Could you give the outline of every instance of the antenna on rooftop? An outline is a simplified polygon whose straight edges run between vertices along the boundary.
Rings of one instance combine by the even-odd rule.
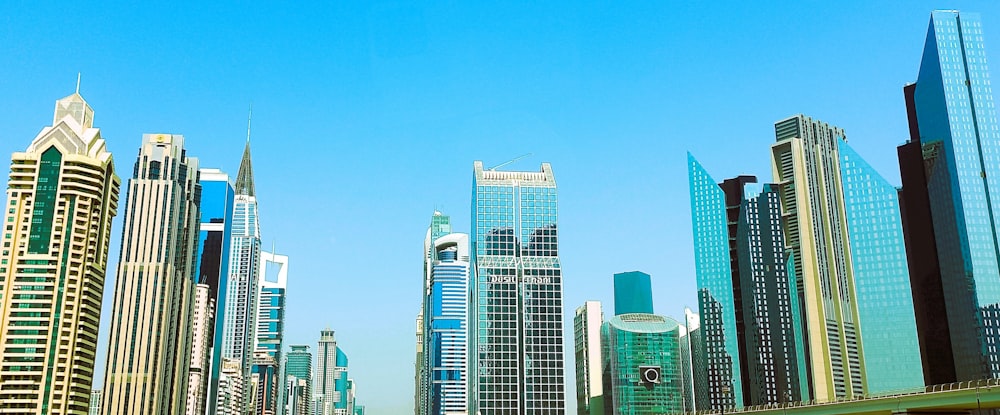
[[[532,153],[527,153],[517,157],[490,168],[486,170],[489,171],[494,171],[499,168],[513,163],[522,159],[528,157],[532,155]]]
[[[80,84],[81,76],[81,72],[78,72],[78,76],[76,86],[76,94],[79,94]]]
[[[249,104],[248,117],[247,139],[247,143],[249,143],[250,139],[251,126],[252,112],[252,102]]]

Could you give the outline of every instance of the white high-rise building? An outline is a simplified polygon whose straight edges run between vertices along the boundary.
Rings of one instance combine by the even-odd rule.
[[[283,340],[285,308],[285,298],[287,286],[288,256],[276,254],[271,252],[261,252],[261,256],[259,272],[259,283],[256,332],[254,349],[256,353],[266,353],[277,362],[277,387],[284,385],[283,374]],[[278,408],[284,408],[284,393],[278,393],[276,401],[267,403],[275,406],[266,408],[276,413]]]
[[[6,228],[2,235],[0,257],[0,344],[0,413],[34,414],[85,413],[88,409],[93,378],[112,219],[116,215],[120,181],[115,173],[113,160],[98,129],[93,127],[93,110],[77,92],[56,102],[52,126],[43,128],[24,152],[13,153],[3,217]]]
[[[209,346],[214,320],[214,302],[210,295],[210,287],[206,284],[198,284],[196,288],[192,324],[192,336],[191,359],[189,373],[186,415],[197,415],[204,414],[206,409],[205,405],[208,388],[209,366],[210,359],[209,352]]]

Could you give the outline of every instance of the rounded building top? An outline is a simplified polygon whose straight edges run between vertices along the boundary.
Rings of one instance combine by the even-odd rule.
[[[615,316],[608,320],[608,324],[615,329],[631,332],[640,333],[664,333],[678,330],[680,324],[675,320],[671,318],[653,314],[639,313],[627,313]]]

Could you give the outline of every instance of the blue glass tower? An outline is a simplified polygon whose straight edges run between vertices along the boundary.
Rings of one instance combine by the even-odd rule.
[[[651,286],[651,280],[650,275],[637,271],[614,274],[614,293],[615,299],[614,303],[615,315],[619,315],[629,313],[638,313],[653,314],[653,310]]]
[[[434,241],[430,278],[429,313],[425,317],[428,329],[425,337],[428,353],[429,369],[429,384],[428,407],[431,415],[464,412],[467,406],[466,392],[467,330],[467,314],[469,270],[469,251],[468,234],[453,233],[441,237]]]
[[[231,220],[234,204],[235,192],[227,174],[217,169],[200,169],[199,178],[202,188],[200,230],[198,244],[198,282],[210,285],[210,297],[215,303],[215,311],[214,326],[210,336],[211,342],[209,346],[211,359],[209,388],[206,403],[210,414],[216,411],[217,392],[221,362],[221,347],[217,347],[222,341],[225,304],[225,295],[227,290],[229,257],[231,236]]]
[[[942,335],[937,329],[944,328],[951,343],[955,381],[1000,377],[1000,267],[1000,239],[998,233],[1000,214],[1000,135],[985,56],[981,23],[978,15],[951,11],[934,11],[931,16],[917,81],[907,96],[912,145],[919,146],[925,167],[922,178],[926,185],[926,199],[918,202],[907,201],[906,211],[928,205],[940,275],[940,293],[935,295],[943,299],[947,318],[918,319],[922,337]],[[927,225],[908,221],[908,233]],[[922,190],[910,188],[904,171],[904,193]],[[923,350],[925,364],[935,364],[928,351]]]
[[[881,176],[844,141],[840,140],[841,171],[850,245],[854,266],[854,279],[860,321],[862,348],[866,364],[868,393],[876,394],[924,386],[920,356],[899,205],[898,191]]]
[[[699,307],[703,340],[699,346],[705,351],[700,355],[705,359],[708,384],[709,409],[731,408],[744,403],[740,366],[740,357],[736,326],[736,311],[731,268],[725,197],[724,191],[692,155],[688,153],[689,182]]]

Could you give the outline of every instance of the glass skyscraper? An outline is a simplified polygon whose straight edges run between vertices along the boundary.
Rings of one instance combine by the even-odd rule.
[[[287,284],[288,256],[276,254],[271,252],[261,252],[258,299],[257,310],[257,323],[254,352],[263,352],[274,359],[277,381],[277,385],[284,385],[281,368],[283,347],[285,316],[285,300]],[[277,413],[278,409],[283,407],[284,401],[284,394],[277,394],[276,399],[268,402],[269,406],[264,409]]]
[[[441,415],[463,412],[467,409],[467,330],[469,267],[469,236],[461,233],[451,233],[436,239],[433,243],[428,304],[425,340],[427,353],[429,394],[427,398],[430,415]]]
[[[605,391],[605,408],[611,407],[611,412],[605,411],[608,415],[616,414],[653,415],[676,413],[683,411],[683,369],[679,339],[680,325],[670,318],[644,313],[631,313],[613,316],[604,324],[605,342],[608,355],[604,357],[606,382],[611,387]]]
[[[212,322],[213,326],[209,334],[210,338],[207,346],[210,354],[208,392],[205,403],[208,408],[207,413],[215,413],[218,383],[222,363],[221,347],[224,321],[225,299],[227,288],[232,218],[235,193],[228,174],[218,169],[201,168],[199,172],[199,180],[202,186],[200,229],[198,244],[198,283],[209,285],[209,299],[214,302]]]
[[[844,141],[839,141],[843,189],[854,269],[854,279],[858,302],[858,309],[869,393],[876,394],[924,386],[920,355],[899,205],[898,191],[881,176]]]
[[[289,403],[286,415],[309,415],[305,412],[309,407],[308,403],[312,398],[312,355],[309,351],[309,346],[305,345],[291,345],[290,350],[286,355],[284,371],[287,380],[293,378],[301,382],[301,385],[296,385],[296,388],[301,388],[301,396],[296,405],[291,405],[291,398],[287,399]]]
[[[444,236],[451,233],[450,217],[436,210],[431,217],[431,224],[427,230],[424,242],[423,281],[421,295],[421,309],[417,321],[417,354],[415,362],[415,415],[428,415],[431,411],[430,389],[432,381],[432,363],[429,349],[430,345],[428,335],[431,328],[431,310],[432,304],[431,297],[433,268],[436,255],[435,241]]]
[[[56,101],[52,126],[44,127],[23,152],[13,152],[3,214],[5,224],[0,255],[0,335],[0,405],[22,414],[85,413],[91,398],[89,394],[94,382],[94,371],[112,221],[117,212],[120,183],[113,160],[99,129],[93,127],[93,110],[78,92]]]
[[[865,367],[860,339],[858,312],[842,185],[837,139],[845,139],[845,130],[800,114],[775,123],[776,143],[771,146],[772,169],[780,198],[785,232],[785,245],[791,257],[790,277],[794,276],[802,316],[808,378],[811,398],[821,402],[857,397],[865,393]]]
[[[652,314],[653,310],[651,286],[651,277],[646,273],[635,271],[630,272],[617,273],[613,276],[615,297],[614,301],[615,315],[630,313],[641,313]]]
[[[934,11],[931,16],[916,84],[905,89],[912,142],[900,149],[900,156],[909,257],[934,271],[916,273],[913,277],[923,356],[929,383],[1000,377],[1000,241],[997,236],[1000,216],[1000,134],[986,60],[981,23],[978,15],[953,11]],[[935,299],[944,303],[943,310],[925,310],[925,299]],[[924,244],[929,238],[935,241],[934,247]],[[943,337],[946,332],[947,342],[929,337]]]
[[[470,358],[470,382],[469,413],[482,415],[564,413],[566,400],[564,375],[562,280],[557,238],[557,195],[555,179],[550,164],[543,163],[539,172],[518,172],[484,169],[481,161],[474,162],[472,209],[472,259],[474,274],[471,291]]]
[[[695,264],[702,337],[701,347],[705,365],[708,393],[708,407],[698,409],[710,409],[715,410],[743,405],[743,391],[740,367],[739,343],[736,330],[736,311],[730,260],[725,195],[722,189],[697,160],[689,152],[688,159],[691,210],[694,240]]]

